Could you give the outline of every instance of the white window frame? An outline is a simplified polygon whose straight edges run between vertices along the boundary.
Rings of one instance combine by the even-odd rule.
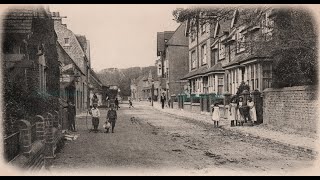
[[[219,58],[217,59],[221,60],[225,58],[225,46],[220,40],[218,46],[219,48],[218,52],[218,56]]]
[[[64,42],[65,46],[70,46],[70,38],[64,38]]]
[[[202,61],[202,65],[206,65],[207,63],[207,44],[203,44],[201,47],[201,51]]]
[[[237,48],[237,53],[241,53],[241,52],[245,51],[246,47],[245,49],[245,43],[244,45],[245,41],[245,36],[243,32],[240,32],[244,29],[243,28],[239,28],[237,31],[237,35],[236,36],[237,42],[236,47],[237,45],[236,50]]]
[[[197,61],[196,63],[197,60],[196,55],[196,51],[194,50],[192,51],[191,52],[191,69],[195,69],[197,66]]]

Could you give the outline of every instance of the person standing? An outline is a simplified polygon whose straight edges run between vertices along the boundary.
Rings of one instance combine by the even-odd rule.
[[[162,93],[161,97],[160,101],[161,99],[162,109],[164,109],[166,98],[164,94],[163,95]]]
[[[220,110],[219,109],[218,103],[215,103],[214,107],[212,109],[212,119],[214,122],[214,127],[219,127],[220,114]]]
[[[234,127],[235,126],[234,122],[235,124],[235,120],[237,125],[237,104],[235,99],[232,99],[231,103],[229,105],[229,110],[230,114],[229,115],[229,119],[231,123],[231,127]]]
[[[120,109],[119,105],[119,101],[117,97],[115,100],[115,101],[116,110],[118,110],[119,107]]]
[[[100,112],[98,108],[97,107],[97,103],[95,103],[94,102],[93,107],[90,112],[91,116],[92,116],[92,120],[93,130],[95,133],[98,132],[99,120],[100,116]]]
[[[96,94],[95,92],[92,98],[92,105],[96,103],[97,105],[99,100]]]
[[[68,114],[68,130],[75,132],[76,131],[75,126],[75,121],[76,111],[75,107],[71,101],[68,101],[68,105],[64,108],[67,108]]]
[[[254,124],[256,124],[257,121],[256,110],[254,102],[253,102],[251,97],[249,98],[247,103],[250,109],[250,117]]]
[[[132,101],[133,100],[129,99],[129,108],[132,108],[130,107],[134,108],[133,105]]]
[[[114,130],[117,118],[117,114],[116,110],[115,110],[113,105],[111,105],[111,109],[108,111],[107,116],[108,117],[106,117],[109,122],[111,123],[112,133],[114,133]],[[107,129],[106,133],[110,132],[109,131],[109,129]]]

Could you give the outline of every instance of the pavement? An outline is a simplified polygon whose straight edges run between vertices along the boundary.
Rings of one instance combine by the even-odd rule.
[[[317,136],[313,137],[308,136],[304,136],[296,133],[289,133],[277,130],[273,130],[270,126],[263,125],[249,126],[241,126],[231,127],[228,120],[220,120],[219,125],[224,129],[243,134],[247,136],[251,136],[271,141],[279,143],[290,147],[298,150],[302,150],[314,154],[318,154],[318,152],[320,145],[319,141]],[[179,109],[174,109],[166,107],[163,110],[161,107],[161,103],[155,102],[153,107],[158,110],[172,115],[186,118],[195,120],[204,123],[214,125],[210,118],[210,115],[206,114],[195,113]],[[145,104],[150,106],[150,102],[138,102]]]

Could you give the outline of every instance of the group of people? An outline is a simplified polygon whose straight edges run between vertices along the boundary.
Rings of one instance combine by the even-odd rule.
[[[116,98],[114,102],[114,104],[110,104],[110,108],[107,113],[106,120],[103,126],[106,130],[105,133],[109,133],[109,130],[111,126],[111,132],[114,133],[114,130],[117,118],[117,114],[116,110],[117,110],[120,108],[118,99]],[[97,96],[94,94],[92,101],[93,106],[90,110],[89,113],[92,117],[93,132],[97,133],[98,131],[99,123],[101,114],[97,106],[98,104]]]
[[[255,124],[257,122],[257,118],[255,105],[251,97],[248,98],[247,105],[244,105],[243,99],[244,98],[240,97],[238,98],[234,98],[232,99],[228,109],[228,120],[230,121],[231,127],[238,126],[243,126],[243,124],[249,121],[251,121]],[[220,112],[219,105],[217,102],[212,109],[212,119],[214,122],[214,127],[219,127],[219,122],[221,117]]]

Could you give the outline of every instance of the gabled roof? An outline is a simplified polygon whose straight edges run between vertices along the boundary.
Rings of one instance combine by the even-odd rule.
[[[207,66],[203,66],[198,69],[190,72],[181,79],[181,80],[185,80],[192,77],[205,74],[207,72],[208,68]]]
[[[166,44],[168,45],[181,46],[188,46],[189,42],[188,43],[188,39],[184,34],[184,32],[186,27],[186,23],[181,23],[180,25],[175,31],[172,36],[168,41]]]
[[[169,40],[172,36],[174,33],[174,31],[166,31],[162,32],[157,32],[157,55],[160,56],[160,52],[163,52],[165,49],[165,42],[166,44],[165,40]]]
[[[206,73],[220,72],[224,72],[225,71],[222,67],[222,66],[221,62],[220,62],[216,64],[212,67],[208,69],[205,73],[208,74]]]

